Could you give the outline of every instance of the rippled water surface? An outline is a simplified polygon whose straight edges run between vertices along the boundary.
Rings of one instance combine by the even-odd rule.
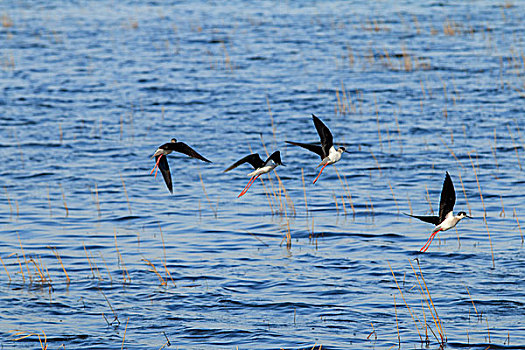
[[[35,348],[152,349],[164,347],[186,349],[355,349],[426,348],[525,348],[525,256],[522,243],[525,226],[525,42],[525,4],[520,1],[417,2],[364,1],[234,2],[195,1],[187,2],[101,1],[64,3],[60,1],[6,1],[1,4],[0,53],[0,167],[1,191],[0,344],[3,349]],[[438,236],[426,253],[419,253],[433,227],[401,213],[424,214],[438,211],[440,190],[446,170],[450,173],[457,193],[456,211],[463,210],[475,217]],[[316,184],[318,156],[283,141],[318,142],[310,114],[315,113],[333,130],[335,143],[348,149],[336,167],[328,166]],[[181,155],[169,155],[175,194],[168,193],[161,176],[149,175],[154,149],[173,138],[187,143],[214,162],[209,164]],[[245,196],[236,198],[248,180],[249,165],[224,174],[223,169],[253,151],[265,155],[279,149],[285,166],[255,182]]]

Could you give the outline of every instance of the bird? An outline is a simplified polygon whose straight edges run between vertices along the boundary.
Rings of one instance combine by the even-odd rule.
[[[293,145],[302,147],[308,150],[317,154],[321,157],[321,162],[317,167],[322,166],[321,170],[316,178],[314,179],[313,184],[315,184],[321,174],[326,166],[337,162],[341,159],[342,153],[346,151],[346,147],[340,147],[336,150],[333,145],[333,138],[332,134],[328,128],[319,118],[312,114],[313,121],[320,138],[321,142],[321,146],[310,144],[296,142],[290,141],[285,141],[285,142]]]
[[[242,196],[246,193],[253,183],[259,176],[263,174],[268,173],[275,168],[280,165],[284,166],[281,160],[280,151],[275,151],[264,161],[260,158],[259,154],[255,153],[246,156],[236,162],[226,169],[224,172],[227,172],[245,163],[251,164],[255,170],[247,175],[251,177],[250,180],[243,190],[238,196],[238,198]]]
[[[160,169],[164,179],[167,187],[171,194],[173,191],[172,180],[170,170],[166,156],[174,151],[185,154],[193,158],[201,160],[205,162],[211,163],[212,162],[201,155],[189,146],[183,142],[179,142],[174,138],[172,138],[171,141],[160,146],[151,157],[151,158],[155,157],[156,162],[153,168],[150,173],[151,175],[155,170],[155,179],[158,172],[156,171]]]
[[[439,232],[448,230],[456,226],[458,222],[464,218],[472,218],[463,211],[459,211],[457,215],[452,214],[456,199],[455,189],[448,171],[447,170],[441,193],[440,201],[439,216],[420,216],[404,214],[435,225],[436,225],[425,245],[421,248],[420,252],[426,252],[435,236]]]

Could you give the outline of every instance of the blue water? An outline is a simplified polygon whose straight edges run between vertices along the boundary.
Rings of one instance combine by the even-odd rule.
[[[165,345],[181,349],[339,349],[440,348],[439,326],[433,319],[422,282],[419,266],[442,324],[445,349],[525,348],[525,257],[521,232],[525,229],[525,84],[524,2],[437,2],[329,1],[287,2],[177,2],[107,1],[63,3],[59,1],[32,2],[4,1],[0,6],[0,156],[1,199],[0,288],[0,344],[3,349],[41,348],[37,333],[50,349],[157,349]],[[425,214],[438,210],[441,186],[446,171],[450,172],[457,194],[456,212],[463,210],[475,217],[438,236],[425,254],[419,252],[433,227],[401,213]],[[348,150],[336,167],[328,166],[315,186],[317,156],[283,141],[317,142],[311,116],[313,112],[333,130],[335,142]],[[190,145],[214,163],[208,164],[180,155],[169,155],[174,187],[171,196],[160,176],[149,175],[154,149],[174,137]],[[248,180],[248,165],[223,174],[224,169],[243,156],[257,151],[264,159],[267,151],[280,150],[285,167],[276,168],[282,187],[274,174],[255,183],[244,197],[236,198]],[[52,248],[61,257],[69,282]]]

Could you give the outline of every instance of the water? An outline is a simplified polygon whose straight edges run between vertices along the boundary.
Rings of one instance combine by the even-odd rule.
[[[525,224],[524,149],[524,7],[522,2],[294,2],[171,2],[98,1],[68,4],[53,2],[3,2],[2,7],[1,50],[0,142],[2,191],[0,256],[5,266],[0,269],[0,342],[3,349],[40,348],[46,334],[48,348],[131,349],[161,348],[169,340],[172,348],[217,349],[345,349],[350,348],[385,349],[398,346],[398,331],[402,348],[439,348],[438,331],[413,270],[421,270],[446,336],[445,348],[525,348],[525,262],[521,234]],[[269,153],[280,148],[285,166],[276,169],[292,203],[270,193],[272,207],[260,180],[242,198],[236,198],[248,180],[248,166],[223,174],[223,169],[251,151],[265,155],[260,133]],[[418,254],[432,227],[400,213],[428,214],[437,208],[445,170],[450,172],[457,191],[456,211],[465,210],[475,217],[438,236],[426,254]],[[327,168],[314,186],[318,158],[305,150],[288,146],[283,141],[317,142],[310,114],[315,113],[332,129],[336,143],[346,145],[348,152],[336,166],[348,183],[355,214],[333,166]],[[148,175],[154,162],[148,156],[173,137],[187,143],[215,163],[207,164],[170,154],[175,194],[170,196],[161,178]],[[279,187],[274,174],[272,184],[265,178],[266,191]],[[56,249],[70,278],[69,282],[52,248]],[[300,169],[305,173],[307,213]],[[285,245],[289,228],[292,247]]]

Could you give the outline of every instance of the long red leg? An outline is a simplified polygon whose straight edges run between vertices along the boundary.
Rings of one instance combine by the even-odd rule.
[[[158,165],[162,156],[164,155],[162,153],[157,160],[156,164],[155,165],[152,170],[151,169],[150,176],[153,172],[154,170],[155,172],[155,179],[157,174],[158,168]],[[157,171],[155,171],[156,169]]]
[[[238,198],[243,195],[246,191],[249,185],[253,182],[254,178],[255,177],[251,177],[249,181],[245,187],[238,196]]]
[[[321,174],[326,166],[328,165],[328,163],[324,165],[318,175],[313,182],[313,184],[315,184]]]
[[[246,193],[253,183],[260,175],[258,175],[256,176],[251,178],[251,179],[248,184],[247,184],[245,188],[238,197],[239,197],[245,194]]]
[[[425,244],[421,249],[420,252],[426,252],[430,245],[437,233],[441,231],[441,229],[438,230],[434,232],[433,232]]]

